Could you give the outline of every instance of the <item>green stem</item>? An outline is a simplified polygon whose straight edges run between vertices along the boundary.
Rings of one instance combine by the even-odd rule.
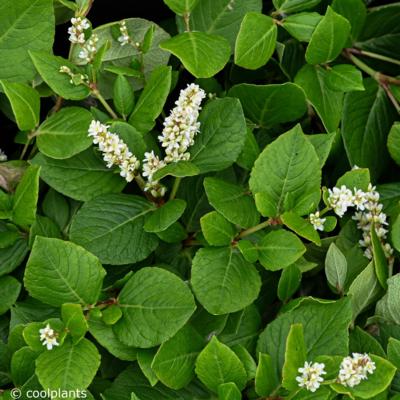
[[[395,108],[398,113],[400,114],[400,105],[397,100],[392,91],[389,85],[385,83],[381,83],[381,85],[385,91],[389,99]]]
[[[93,89],[92,92],[92,93],[100,102],[110,115],[113,119],[119,119],[118,115],[116,114],[104,98],[101,94],[97,89]]]
[[[135,175],[135,180],[141,190],[144,191],[145,187],[146,184],[144,180],[141,176],[142,175]]]
[[[20,160],[23,160],[26,154],[28,148],[30,144],[31,139],[28,136],[28,139],[24,146],[20,156]]]
[[[400,66],[400,61],[383,55],[372,52],[362,50],[354,49],[349,50],[357,54],[372,58],[387,62]]]
[[[190,14],[191,13],[187,12],[185,13],[184,13],[183,17],[185,25],[185,30],[186,32],[190,32]]]
[[[271,225],[271,219],[269,219],[257,225],[247,229],[241,232],[238,236],[239,239],[250,235]]]
[[[177,177],[174,182],[170,195],[169,199],[171,200],[175,198],[176,195],[179,188],[180,184],[183,178]]]

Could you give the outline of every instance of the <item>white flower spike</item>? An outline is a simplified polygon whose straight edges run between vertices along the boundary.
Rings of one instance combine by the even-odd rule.
[[[326,218],[320,218],[320,214],[318,210],[317,212],[313,213],[310,214],[309,218],[310,222],[313,226],[315,230],[324,231],[324,223],[326,222]]]
[[[83,60],[87,63],[92,63],[97,53],[97,48],[98,36],[94,33],[83,46],[81,51],[79,53],[79,58]]]
[[[48,323],[45,328],[39,330],[40,336],[40,340],[44,346],[46,346],[47,350],[52,350],[53,347],[58,346],[60,345],[57,341],[57,336],[54,331],[50,326]]]
[[[340,368],[338,379],[337,378],[338,382],[345,386],[350,387],[356,386],[361,383],[362,380],[368,379],[368,374],[373,374],[376,368],[375,364],[367,354],[353,353],[351,358],[350,356],[344,358],[341,363]]]
[[[130,43],[130,38],[128,30],[125,21],[121,21],[120,24],[120,34],[122,34],[118,37],[118,41],[119,41],[121,46],[125,46],[125,45]]]
[[[296,379],[299,387],[304,388],[309,391],[314,392],[319,388],[321,384],[324,380],[322,376],[326,374],[325,370],[325,366],[323,363],[319,363],[305,362],[304,367],[298,369],[298,371],[301,375],[297,376]]]
[[[90,24],[87,18],[77,17],[76,18],[72,18],[71,21],[72,26],[68,28],[69,39],[71,43],[78,44],[84,44],[85,42],[85,36],[84,31],[90,28]]]

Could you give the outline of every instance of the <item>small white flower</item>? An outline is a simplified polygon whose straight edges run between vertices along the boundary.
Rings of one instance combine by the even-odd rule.
[[[330,189],[327,191],[329,192],[328,203],[330,206],[339,217],[343,217],[346,212],[348,208],[354,206],[354,197],[352,192],[346,186],[342,185],[341,188],[334,187],[332,190]]]
[[[7,160],[7,156],[3,150],[1,148],[0,151],[0,162],[8,161]]]
[[[321,375],[325,375],[326,373],[324,369],[325,367],[324,363],[319,363],[305,362],[304,367],[298,369],[298,371],[301,375],[297,376],[296,379],[299,387],[304,388],[309,391],[314,392],[320,387],[320,385],[324,380]]]
[[[320,214],[318,210],[317,212],[313,213],[310,214],[309,218],[310,222],[313,226],[315,230],[318,230],[323,231],[324,229],[324,223],[326,222],[326,218],[320,218]]]
[[[79,17],[75,17],[70,20],[72,21],[71,22],[72,26],[68,28],[69,39],[72,43],[77,44],[84,44],[85,42],[85,36],[84,31],[90,28],[90,24],[88,20],[85,18]]]
[[[130,38],[128,30],[125,21],[121,21],[120,23],[120,27],[119,27],[121,35],[118,37],[118,41],[119,41],[121,46],[125,46],[125,45],[130,43]]]
[[[52,330],[49,324],[47,324],[45,328],[39,330],[40,336],[40,341],[42,341],[44,346],[46,346],[47,350],[51,350],[55,346],[59,346],[59,344],[57,341],[57,337],[53,329]]]
[[[97,47],[98,37],[96,34],[93,34],[85,43],[82,47],[82,49],[79,53],[79,58],[83,60],[87,63],[91,63],[94,59],[96,55],[97,51]]]
[[[140,163],[134,155],[130,152],[128,147],[118,135],[109,131],[109,126],[103,124],[99,121],[93,120],[89,127],[88,136],[92,137],[93,143],[98,145],[100,150],[103,154],[103,159],[106,163],[107,167],[110,168],[115,165],[119,167],[121,176],[126,179],[127,182],[131,182],[134,178],[137,171],[140,165]]]
[[[373,374],[376,368],[375,364],[367,354],[353,353],[351,357],[349,356],[344,358],[341,363],[338,377],[337,381],[343,385],[348,387],[352,387],[356,386],[361,383],[362,380],[368,379],[368,374]]]

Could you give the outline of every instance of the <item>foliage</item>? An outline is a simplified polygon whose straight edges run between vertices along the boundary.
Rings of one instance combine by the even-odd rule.
[[[92,8],[108,11],[105,2],[90,0],[1,0],[0,5],[0,109],[5,119],[0,156],[0,399],[29,398],[29,391],[45,390],[48,398],[83,398],[113,400],[400,399],[400,285],[399,262],[400,242],[400,59],[400,2],[355,0],[153,0],[154,9],[169,10],[159,22],[134,17],[97,26]],[[56,50],[68,44],[69,54],[51,51],[57,37]]]

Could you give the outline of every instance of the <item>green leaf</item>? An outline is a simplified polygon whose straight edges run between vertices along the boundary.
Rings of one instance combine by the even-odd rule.
[[[8,311],[11,307],[17,300],[21,290],[21,285],[18,280],[11,276],[4,276],[0,278],[0,315],[2,315]]]
[[[143,348],[153,347],[165,341],[173,336],[183,327],[195,310],[196,306],[192,295],[189,289],[182,280],[172,273],[160,268],[153,267],[149,268],[143,268],[134,274],[123,288],[118,299],[118,303],[123,312],[123,316],[114,326],[114,331],[122,342],[128,345]]]
[[[318,115],[321,119],[328,133],[337,130],[341,119],[342,113],[343,93],[331,90],[328,86],[327,82],[329,74],[324,68],[317,66],[305,65],[298,73],[295,78],[295,83],[303,89],[308,100],[315,109]]]
[[[49,218],[38,215],[36,215],[36,220],[32,225],[29,234],[29,246],[32,246],[36,236],[40,236],[54,238],[61,238],[61,233],[58,225]]]
[[[38,149],[45,155],[54,159],[64,159],[69,158],[81,152],[86,149],[92,144],[92,140],[88,135],[88,130],[92,117],[91,113],[84,108],[76,107],[68,107],[62,109],[58,112],[47,119],[42,123],[36,132]]]
[[[211,34],[220,35],[226,38],[233,49],[236,37],[239,31],[241,22],[246,13],[253,11],[256,12],[262,12],[262,0],[235,0],[234,4],[229,0],[200,0],[190,15],[190,25],[192,30],[201,31]]]
[[[328,77],[326,82],[328,87],[332,90],[342,92],[361,91],[365,90],[361,71],[355,67],[351,65],[343,64],[333,66],[329,71],[328,69]]]
[[[233,86],[228,93],[229,96],[236,97],[241,101],[246,117],[258,125],[265,127],[276,125],[281,123],[293,121],[299,119],[306,111],[306,103],[304,93],[299,86],[292,83],[285,83],[283,84],[257,85],[251,84],[241,84]],[[281,107],[284,102],[285,107]]]
[[[156,351],[156,349],[138,349],[137,358],[137,360],[141,370],[151,385],[151,386],[155,386],[157,384],[158,380],[158,379],[154,371],[152,370],[151,365],[153,359]]]
[[[99,257],[101,262],[113,265],[120,265],[137,262],[146,258],[157,247],[158,241],[156,236],[143,230],[146,215],[153,210],[152,204],[138,196],[108,194],[87,202],[79,210],[72,220],[70,230],[70,239]],[[133,247],[131,242],[136,243]]]
[[[233,351],[234,351],[241,361],[245,369],[247,374],[247,378],[249,381],[255,378],[256,371],[257,367],[257,365],[255,361],[249,351],[244,346],[240,344],[236,344],[231,347]]]
[[[375,364],[376,368],[373,374],[368,375],[368,379],[362,380],[360,384],[352,388],[343,386],[336,383],[331,385],[331,388],[338,393],[348,394],[352,398],[357,397],[355,398],[368,399],[375,398],[387,388],[388,388],[393,378],[396,371],[396,367],[388,361],[375,355],[369,355]]]
[[[304,298],[290,309],[273,320],[261,334],[258,342],[257,351],[270,354],[275,371],[280,371],[284,363],[285,349],[284,344],[290,329],[291,325],[298,323],[303,325],[304,331],[304,338],[306,345],[308,359],[313,359],[320,355],[336,355],[347,356],[348,352],[348,328],[350,324],[352,315],[350,298],[345,298],[341,300],[335,301],[318,300],[310,298]]]
[[[359,189],[366,192],[371,181],[370,173],[367,168],[359,168],[347,172],[342,176],[338,180],[335,186],[340,187],[343,185],[353,189]]]
[[[134,108],[135,99],[133,89],[131,85],[128,80],[124,76],[119,74],[116,79],[114,83],[113,90],[113,102],[116,109],[123,117],[124,119],[131,114]]]
[[[173,389],[178,390],[187,386],[194,377],[194,369],[197,356],[203,348],[205,343],[203,339],[195,329],[190,325],[185,325],[177,334],[161,345],[156,354],[151,366],[160,381],[165,385]]]
[[[252,303],[257,297],[259,293],[261,285],[261,281],[258,273],[255,267],[244,259],[241,254],[231,248],[203,248],[198,250],[193,260],[191,280],[192,287],[197,299],[210,314],[217,315],[229,313],[241,310]]]
[[[129,118],[129,123],[140,132],[145,133],[149,132],[154,127],[156,118],[160,115],[162,111],[171,87],[171,67],[165,66],[160,66],[152,72],[140,96],[132,113]]]
[[[332,8],[328,6],[327,12],[315,29],[313,33],[305,54],[306,60],[309,64],[321,64],[333,61],[340,53],[345,46],[351,29],[350,23],[342,16],[334,12]]]
[[[381,242],[377,235],[374,225],[372,225],[371,230],[371,235],[373,259],[376,275],[381,286],[386,290],[387,288],[387,281],[389,273],[389,269],[388,262],[385,255]]]
[[[387,349],[388,360],[395,365],[397,369],[400,369],[400,340],[394,339],[396,338],[391,337],[388,342]]]
[[[171,163],[155,172],[153,176],[153,180],[159,180],[169,175],[175,177],[184,177],[195,176],[199,174],[200,172],[199,168],[190,162],[186,161],[180,161],[176,163]]]
[[[43,210],[44,214],[58,225],[59,229],[64,229],[69,220],[70,214],[70,208],[67,199],[63,196],[54,190],[50,189],[45,196],[41,205]]]
[[[218,395],[220,400],[241,400],[242,396],[240,391],[237,386],[234,382],[227,382],[229,383],[225,383],[218,386]]]
[[[242,363],[235,353],[227,346],[219,341],[214,335],[211,340],[199,355],[196,362],[196,374],[201,381],[211,390],[217,393],[219,385],[230,382],[234,382],[241,391],[246,384],[247,376],[246,372]]]
[[[328,281],[330,285],[334,287],[339,293],[343,293],[344,287],[346,281],[347,273],[347,261],[345,256],[335,244],[336,243],[331,243],[327,252],[325,262],[325,273]]]
[[[399,122],[395,122],[392,127],[389,133],[387,141],[387,145],[390,155],[395,162],[399,165],[400,165],[400,124]]]
[[[392,226],[391,233],[391,238],[394,248],[398,251],[400,251],[400,216],[398,216],[395,220]]]
[[[92,148],[91,148],[68,159],[62,160],[58,160],[46,157],[41,154],[36,155],[32,161],[32,164],[41,166],[40,175],[44,182],[59,192],[76,200],[86,201],[106,193],[115,192],[120,192],[126,184],[124,180],[107,167],[100,157],[96,154]]]
[[[283,270],[281,276],[279,280],[277,293],[278,297],[281,301],[285,302],[290,299],[295,292],[296,292],[300,285],[302,277],[302,273],[296,265],[297,264],[292,264]]]
[[[304,219],[295,213],[289,211],[282,214],[281,219],[284,225],[285,225],[292,230],[298,235],[309,240],[319,246],[321,245],[321,241],[319,236],[317,232],[314,228],[310,223],[310,222]]]
[[[39,189],[39,181],[40,167],[36,166],[30,166],[25,172],[16,189],[13,201],[13,210],[12,219],[15,224],[22,226],[30,226],[35,220]]]
[[[243,147],[242,152],[236,162],[240,167],[246,170],[251,170],[260,152],[260,149],[256,139],[251,129],[247,129],[247,133],[244,146]]]
[[[122,312],[120,308],[116,305],[111,305],[102,311],[102,321],[107,325],[114,325],[122,316]]]
[[[26,239],[21,238],[12,245],[3,249],[0,249],[0,277],[11,272],[21,264],[25,257],[28,252],[28,243]]]
[[[222,215],[215,211],[213,211],[203,216],[200,220],[201,228],[204,236],[208,243],[212,246],[219,246],[230,245],[233,238],[234,238],[236,231],[233,225],[225,219]]]
[[[79,342],[85,335],[88,330],[88,324],[80,304],[64,303],[61,307],[61,316],[66,328],[71,335],[74,343]]]
[[[46,83],[55,93],[64,98],[70,100],[82,100],[89,96],[89,89],[85,86],[81,85],[77,86],[70,82],[71,78],[68,74],[62,73],[61,74],[60,69],[63,65],[69,67],[73,73],[81,73],[73,63],[61,57],[55,56],[45,52],[30,51],[29,54],[36,68],[40,75]]]
[[[274,369],[271,356],[268,354],[259,353],[259,362],[257,368],[255,380],[255,389],[256,393],[260,396],[269,396],[278,385],[279,385],[275,370]]]
[[[160,232],[164,231],[174,223],[179,220],[183,213],[186,207],[186,201],[179,199],[174,199],[169,201],[164,205],[154,211],[146,220],[144,227],[145,232]]]
[[[353,92],[346,94],[344,103],[342,129],[342,137],[348,158],[352,166],[356,165],[369,168],[373,179],[380,175],[388,163],[389,157],[386,146],[387,136],[395,119],[395,115],[384,91],[372,78],[364,80],[365,92]]]
[[[400,306],[397,300],[400,293],[400,275],[396,274],[387,280],[388,287],[387,291],[385,295],[382,299],[378,301],[375,312],[377,316],[381,317],[386,323],[399,324],[400,320]]]
[[[258,244],[259,258],[260,263],[268,270],[274,271],[282,269],[292,264],[302,256],[305,252],[306,248],[298,237],[292,233],[282,229],[273,231],[264,236]]]
[[[361,327],[356,326],[350,335],[350,341],[349,345],[350,345],[349,351],[351,352],[366,353],[372,353],[381,357],[386,357],[386,354],[381,345],[376,338],[367,332],[360,328]],[[389,361],[394,362],[390,358],[389,356]],[[390,338],[389,341],[390,344]]]
[[[40,104],[40,98],[38,92],[28,85],[20,83],[14,83],[3,81],[0,82],[5,93],[11,104],[12,110],[16,120],[19,130],[32,130],[39,124]]]
[[[111,65],[103,67],[106,72],[107,71],[111,72],[115,74],[138,78],[142,77],[142,76],[141,72],[132,68],[128,67],[120,66]]]
[[[137,353],[137,349],[133,347],[126,345],[119,340],[115,334],[111,326],[107,325],[104,322],[91,319],[89,321],[89,331],[99,344],[105,348],[111,354],[121,360],[128,361],[132,361],[136,360]]]
[[[267,146],[257,159],[252,170],[249,185],[252,192],[255,197],[257,207],[263,216],[277,217],[285,211],[292,211],[300,215],[307,214],[319,204],[320,194],[321,170],[319,160],[312,145],[306,138],[299,125],[291,130],[281,135],[273,142]]]
[[[298,389],[298,382],[295,380],[298,375],[298,369],[304,366],[304,364],[307,359],[307,353],[304,339],[303,326],[302,324],[293,324],[290,328],[286,341],[285,358],[285,362],[283,366],[282,375],[283,379],[282,386],[291,391],[294,391]]]
[[[315,12],[305,12],[291,15],[290,15],[282,21],[282,25],[289,33],[292,36],[296,39],[303,42],[309,42],[314,31],[316,27],[322,19],[321,15]]]
[[[355,320],[358,315],[379,298],[382,293],[382,290],[376,276],[374,266],[372,261],[354,280],[350,286],[347,294],[351,296],[351,300],[353,312],[353,320]]]
[[[0,79],[12,81],[24,81],[33,80],[35,74],[35,70],[28,54],[28,50],[35,51],[51,51],[54,37],[54,25],[55,27],[53,4],[53,0],[22,0],[17,2],[9,1],[2,2],[0,7]]]
[[[273,3],[275,7],[279,13],[291,13],[300,11],[312,8],[319,4],[321,0],[273,0]]]
[[[258,253],[258,249],[257,245],[248,240],[240,240],[238,243],[238,248],[242,254],[246,261],[253,263],[257,261],[259,256]]]
[[[260,217],[255,205],[253,198],[246,192],[244,188],[234,184],[226,182],[217,178],[207,177],[204,181],[204,186],[208,200],[213,207],[230,222],[244,228],[248,228],[257,225],[259,222]]]
[[[50,351],[46,351],[40,354],[36,361],[36,369],[35,371],[40,383],[44,389],[57,390],[82,390],[87,388],[92,381],[100,365],[100,355],[94,345],[88,339],[82,339],[79,343],[74,344],[70,341],[66,340],[63,345]]]
[[[183,16],[181,15],[187,14],[191,12],[198,2],[198,0],[164,0],[164,3],[174,12],[178,15]]]
[[[213,171],[218,171],[227,168],[236,161],[242,151],[246,136],[247,131],[246,124],[241,105],[238,99],[228,98],[217,99],[207,104],[202,111],[199,119],[201,126],[201,133],[197,136],[194,144],[190,150],[190,158],[192,163],[198,167],[201,173]]]
[[[177,57],[188,71],[197,78],[208,78],[213,76],[223,69],[229,60],[231,51],[230,46],[227,40],[221,36],[213,35],[203,32],[185,32],[161,43],[160,47],[164,50],[168,51]]]
[[[254,12],[248,12],[245,16],[241,24],[239,32],[236,40],[235,49],[235,64],[248,69],[257,69],[266,64],[272,55],[275,49],[277,36],[277,27],[272,18],[263,14]]]
[[[64,303],[79,303],[83,305],[95,303],[99,296],[105,272],[97,258],[79,246],[69,242],[51,238],[45,238],[38,236],[35,241],[25,270],[24,283],[31,296],[47,304],[56,306],[60,306]],[[81,267],[83,264],[85,268]]]
[[[336,132],[325,134],[320,134],[306,135],[306,138],[310,141],[313,146],[320,161],[321,169],[325,165],[330,153],[337,134]]]
[[[186,239],[188,236],[187,232],[179,222],[175,222],[168,228],[164,231],[156,233],[157,236],[162,240],[167,243],[179,243]]]
[[[344,17],[350,22],[351,26],[351,37],[353,41],[359,38],[361,32],[364,26],[367,14],[367,8],[365,2],[362,0],[334,0],[332,4],[333,10]]]
[[[22,386],[35,373],[35,360],[38,354],[28,347],[23,347],[18,350],[12,355],[10,370],[13,382],[16,386]]]

